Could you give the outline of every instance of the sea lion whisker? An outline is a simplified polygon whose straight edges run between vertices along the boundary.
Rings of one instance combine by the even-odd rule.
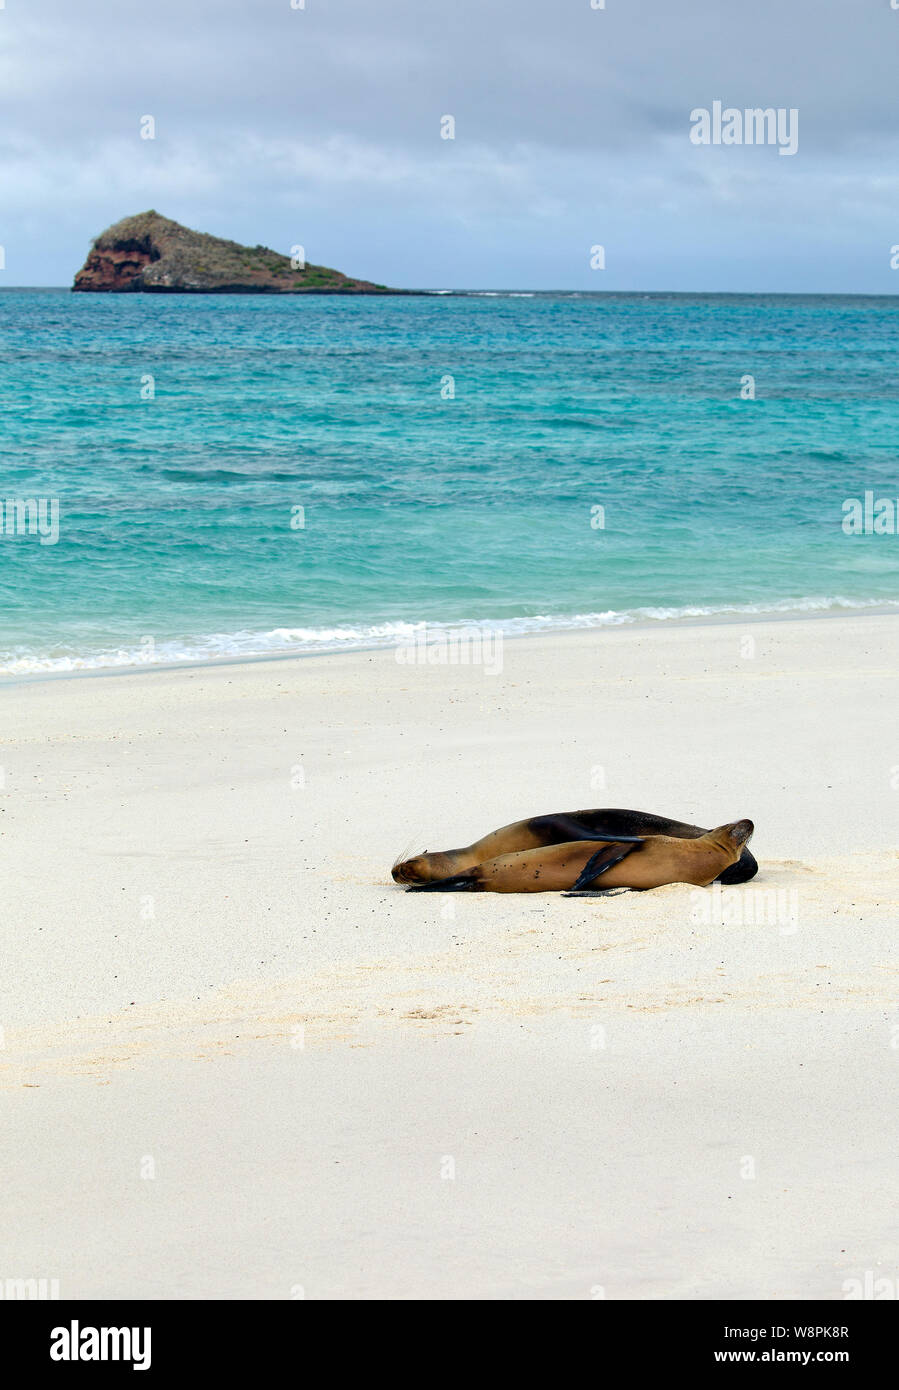
[[[395,858],[391,867],[394,869],[401,863],[412,857],[412,853],[413,847],[418,839],[417,833],[407,843],[404,849]],[[427,851],[421,851],[421,853],[427,853]]]

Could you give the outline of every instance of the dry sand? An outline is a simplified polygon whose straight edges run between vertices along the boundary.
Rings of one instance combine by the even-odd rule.
[[[61,1297],[390,1298],[834,1298],[866,1271],[899,1281],[899,1231],[895,1215],[899,1009],[896,953],[899,617],[869,617],[582,632],[506,642],[502,668],[398,665],[392,651],[39,682],[2,689],[3,973],[0,982],[3,1234],[1,1278],[59,1278]],[[549,895],[407,895],[390,883],[389,865],[401,849],[448,848],[531,813],[604,805],[637,807],[708,825],[750,815],[759,878],[723,895],[682,886],[588,901]]]

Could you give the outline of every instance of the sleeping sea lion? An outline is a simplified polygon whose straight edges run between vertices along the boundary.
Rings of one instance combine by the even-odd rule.
[[[744,819],[720,826],[699,837],[684,838],[665,835],[633,836],[590,841],[580,840],[503,854],[445,879],[410,886],[409,891],[479,891],[509,893],[589,890],[594,884],[604,890],[620,887],[643,890],[674,883],[687,883],[705,887],[738,861],[754,829],[752,821]]]
[[[510,824],[490,833],[470,846],[444,852],[424,853],[394,864],[391,874],[396,882],[406,884],[423,884],[453,876],[499,856],[544,846],[557,845],[583,840],[620,839],[661,835],[691,840],[709,833],[707,829],[653,814],[632,810],[608,808],[544,815]],[[740,883],[751,879],[758,872],[758,863],[745,847],[737,861],[719,876],[719,881],[726,884]]]

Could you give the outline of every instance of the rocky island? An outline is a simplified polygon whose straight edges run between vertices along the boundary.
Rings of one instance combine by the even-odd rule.
[[[297,269],[290,257],[260,245],[249,247],[188,228],[151,210],[119,221],[96,238],[83,268],[76,274],[72,290],[94,292],[255,293],[386,294],[409,293],[351,277],[329,268],[308,263]]]

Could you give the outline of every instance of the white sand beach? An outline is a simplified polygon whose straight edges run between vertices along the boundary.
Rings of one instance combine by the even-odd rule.
[[[3,1026],[3,1277],[58,1279],[62,1298],[842,1299],[847,1279],[899,1276],[895,1207],[899,1014],[897,806],[899,802],[899,616],[626,628],[507,640],[499,674],[474,666],[399,665],[392,651],[50,680],[2,688]],[[751,816],[759,877],[726,893],[683,886],[584,901],[554,895],[406,894],[389,879],[401,850],[450,848],[530,814],[606,805],[648,810],[709,826]]]

